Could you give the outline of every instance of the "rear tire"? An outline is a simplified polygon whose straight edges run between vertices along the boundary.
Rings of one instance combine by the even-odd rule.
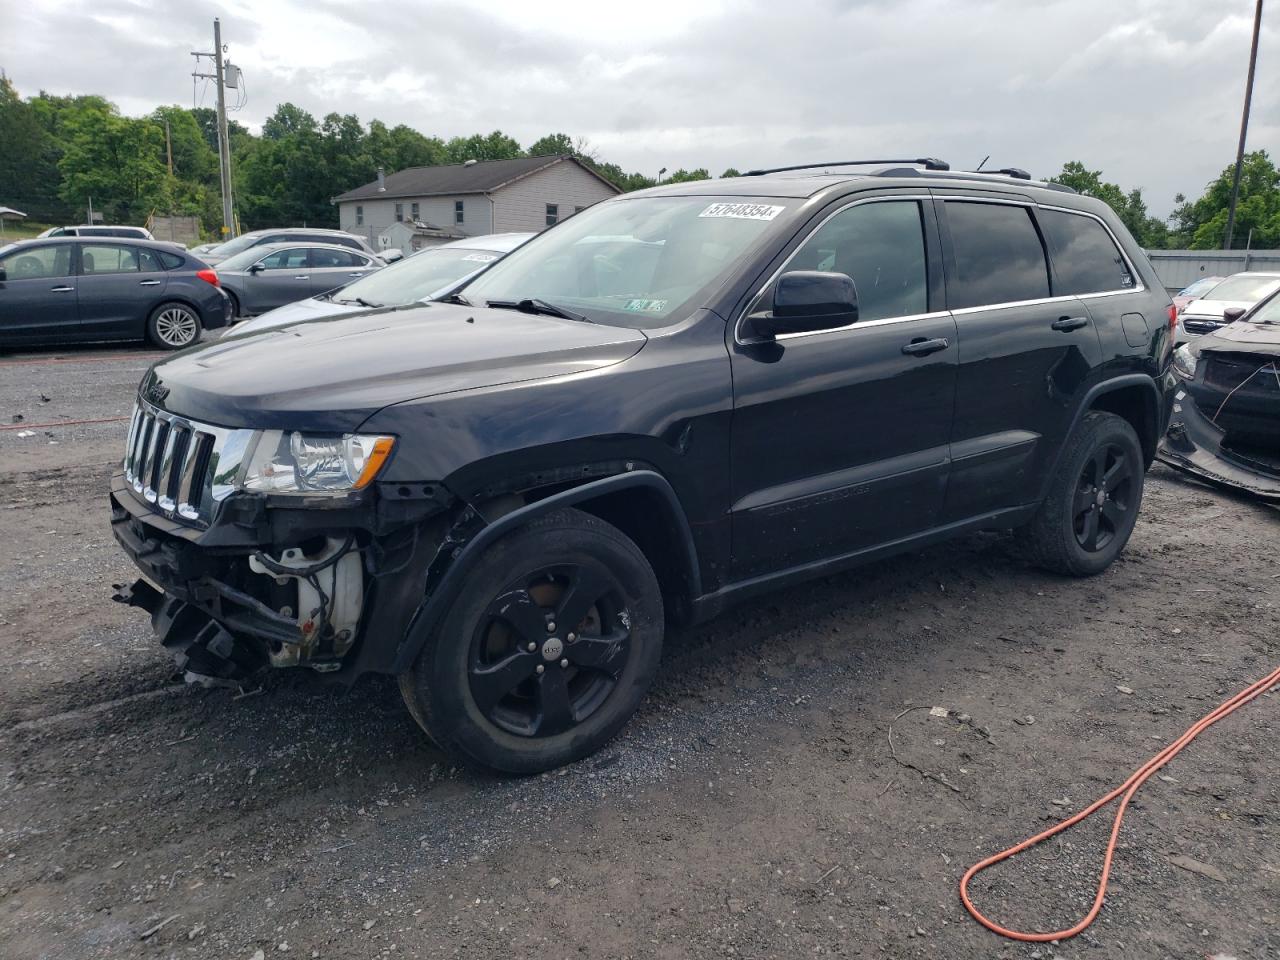
[[[228,290],[226,292],[231,304],[231,317],[228,325],[233,325],[242,318],[240,302],[235,294]]]
[[[638,707],[658,670],[664,627],[663,605],[656,576],[640,549],[618,529],[580,510],[560,510],[536,519],[490,546],[471,569],[441,625],[427,641],[410,671],[398,677],[409,712],[439,747],[456,758],[509,773],[532,774],[558,767],[594,752],[616,734]]]
[[[1046,569],[1071,576],[1090,576],[1105,570],[1122,551],[1135,526],[1142,497],[1145,466],[1140,442],[1132,426],[1119,415],[1098,411],[1087,412],[1066,445],[1047,497],[1022,535],[1034,563]]]
[[[202,324],[196,311],[188,305],[177,302],[165,302],[156,307],[149,316],[147,324],[148,339],[157,346],[166,350],[179,350],[198,342],[202,331]]]

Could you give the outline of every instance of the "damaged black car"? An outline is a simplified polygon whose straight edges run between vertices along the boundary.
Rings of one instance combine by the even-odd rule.
[[[1176,349],[1173,368],[1183,383],[1177,392],[1169,429],[1157,453],[1162,462],[1215,485],[1238,490],[1268,501],[1280,502],[1280,292],[1267,298],[1247,312],[1239,308],[1227,312],[1227,325]]]

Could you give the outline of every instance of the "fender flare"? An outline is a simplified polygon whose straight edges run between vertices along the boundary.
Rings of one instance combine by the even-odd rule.
[[[1158,446],[1160,438],[1161,402],[1160,391],[1154,378],[1147,374],[1132,373],[1099,382],[1090,388],[1077,408],[1068,430],[1064,437],[1064,442],[1055,455],[1051,468],[1047,471],[1041,486],[1037,503],[1043,501],[1054,478],[1057,474],[1065,448],[1065,438],[1072,435],[1096,399],[1109,393],[1134,386],[1145,387],[1150,391],[1154,414],[1154,421],[1151,425],[1155,433],[1155,441]]]
[[[652,470],[636,470],[589,482],[547,497],[506,514],[484,527],[464,545],[415,612],[397,649],[390,673],[403,673],[413,664],[430,634],[444,617],[457,588],[486,549],[504,535],[542,515],[626,489],[645,488],[659,494],[663,499],[674,522],[692,598],[702,595],[697,554],[688,519],[676,493],[664,476]]]

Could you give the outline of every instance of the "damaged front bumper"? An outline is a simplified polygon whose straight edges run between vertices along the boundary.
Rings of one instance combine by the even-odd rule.
[[[1230,441],[1226,433],[1201,412],[1193,397],[1184,389],[1176,393],[1173,416],[1169,428],[1158,449],[1157,458],[1165,464],[1216,485],[1245,492],[1270,502],[1280,502],[1280,451],[1251,446],[1241,446]]]
[[[250,498],[229,507],[219,521],[202,530],[154,512],[122,474],[114,476],[110,495],[112,533],[146,578],[117,589],[116,600],[148,611],[159,640],[174,654],[181,670],[205,677],[238,681],[261,666],[303,666],[348,680],[363,672],[389,671],[397,643],[423,594],[426,569],[434,554],[414,523],[389,524],[371,502],[335,510],[268,508],[263,498]]]

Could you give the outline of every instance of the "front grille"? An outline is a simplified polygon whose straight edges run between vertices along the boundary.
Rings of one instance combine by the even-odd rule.
[[[1259,357],[1245,356],[1234,357],[1224,356],[1214,356],[1206,352],[1209,358],[1205,368],[1204,381],[1207,386],[1229,391],[1234,390],[1249,380],[1247,389],[1250,393],[1267,394],[1280,393],[1280,378],[1273,370],[1280,370],[1280,362]],[[1260,372],[1260,368],[1268,368]]]
[[[1188,333],[1202,334],[1210,333],[1222,327],[1223,323],[1216,320],[1187,318],[1183,318],[1183,326]]]
[[[198,526],[207,526],[211,521],[217,503],[232,492],[236,475],[252,431],[226,429],[192,421],[139,402],[135,406],[130,426],[123,465],[126,478],[138,495],[167,516]]]

